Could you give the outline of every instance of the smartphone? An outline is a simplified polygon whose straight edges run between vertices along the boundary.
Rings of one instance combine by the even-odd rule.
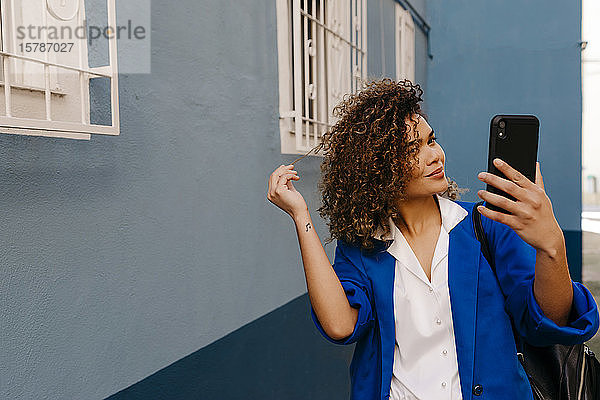
[[[499,176],[505,178],[504,174],[494,166],[493,161],[496,157],[501,159],[520,172],[533,182],[535,182],[536,166],[539,135],[539,121],[537,117],[533,115],[496,115],[491,119],[490,126],[490,130],[488,160],[488,172]],[[507,193],[488,184],[485,189],[492,193],[499,194],[512,200],[516,199]],[[486,207],[493,210],[509,214],[511,213],[501,208],[486,202]]]

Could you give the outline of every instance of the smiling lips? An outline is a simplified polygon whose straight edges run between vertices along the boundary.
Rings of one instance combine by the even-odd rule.
[[[434,171],[426,176],[427,177],[437,178],[441,178],[444,174],[443,167],[440,167]]]

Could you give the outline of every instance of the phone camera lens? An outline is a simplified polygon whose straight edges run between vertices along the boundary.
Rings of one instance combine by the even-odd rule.
[[[499,127],[503,129],[504,127],[505,129],[505,123],[502,119],[499,123]]]
[[[505,132],[501,130],[498,132],[498,136],[503,139],[504,137],[505,139]]]

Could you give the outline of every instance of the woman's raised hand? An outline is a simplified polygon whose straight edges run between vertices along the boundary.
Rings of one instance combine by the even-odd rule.
[[[500,159],[495,159],[494,164],[508,179],[503,178],[490,173],[482,172],[478,176],[480,180],[506,192],[514,197],[514,201],[505,197],[483,190],[478,191],[478,197],[513,214],[511,215],[491,210],[482,206],[478,206],[481,214],[491,219],[509,226],[526,242],[537,249],[551,253],[553,249],[562,244],[564,237],[561,229],[554,215],[551,201],[545,192],[539,162],[536,166],[536,176],[535,183],[531,181],[521,173]]]
[[[307,205],[302,195],[297,191],[293,185],[292,180],[296,180],[300,179],[297,173],[294,169],[293,165],[282,165],[276,169],[270,176],[268,183],[267,195],[267,199],[288,214],[293,218],[297,215],[307,210]]]

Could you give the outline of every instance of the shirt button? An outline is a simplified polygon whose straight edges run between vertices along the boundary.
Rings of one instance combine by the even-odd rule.
[[[432,292],[433,292],[433,288],[429,287],[429,291]]]
[[[447,355],[447,351],[445,348],[442,353],[445,355]]]
[[[439,326],[441,324],[441,320],[438,318],[436,321],[436,322]]]
[[[445,387],[446,386],[446,382],[442,382],[442,387]]]

